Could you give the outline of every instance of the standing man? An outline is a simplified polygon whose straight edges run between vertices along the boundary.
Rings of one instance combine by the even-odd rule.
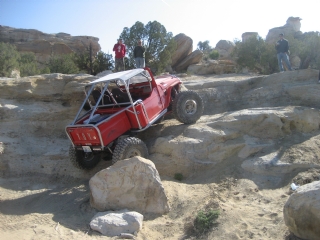
[[[134,49],[134,57],[136,65],[136,68],[144,68],[145,66],[145,49],[142,45],[142,41],[140,38],[138,41],[138,47],[137,45]]]
[[[284,71],[282,62],[283,63],[284,62],[290,71],[292,71],[291,64],[290,64],[288,55],[289,47],[288,40],[284,39],[284,34],[280,32],[279,37],[280,38],[277,42],[275,46],[277,53],[278,64],[279,66],[280,72],[282,72]]]
[[[115,72],[123,71],[125,70],[124,59],[126,52],[126,47],[123,43],[121,37],[119,40],[118,38],[118,43],[114,45],[113,50],[114,52],[115,50]]]

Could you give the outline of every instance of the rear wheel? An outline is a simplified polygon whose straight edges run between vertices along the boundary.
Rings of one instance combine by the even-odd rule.
[[[148,157],[148,150],[144,142],[141,140],[137,138],[133,137],[128,137],[119,141],[116,146],[113,153],[112,162],[113,164],[120,160],[131,158],[136,156],[140,156],[146,158]]]
[[[80,169],[83,169],[88,170],[92,169],[98,164],[101,159],[101,153],[99,152],[89,152],[87,153],[81,150],[77,150],[71,145],[69,149],[69,156],[71,161],[74,166]]]
[[[180,92],[175,98],[173,101],[172,107],[173,113],[176,119],[181,122],[187,124],[195,123],[201,116],[203,112],[204,108],[204,107],[202,99],[196,92],[192,91],[183,91],[185,92]]]

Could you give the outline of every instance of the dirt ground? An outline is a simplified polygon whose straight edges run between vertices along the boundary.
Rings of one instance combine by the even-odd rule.
[[[167,214],[162,216],[145,215],[142,229],[135,239],[256,239],[274,239],[297,240],[288,230],[283,219],[283,207],[292,192],[290,185],[293,181],[302,184],[316,180],[319,175],[318,169],[295,175],[286,176],[280,186],[274,187],[267,178],[253,178],[240,167],[241,163],[231,159],[226,162],[216,165],[214,169],[209,169],[205,172],[197,173],[181,181],[161,176],[163,185],[172,210]],[[56,176],[26,175],[13,178],[0,178],[0,239],[21,239],[25,240],[38,239],[117,239],[117,237],[109,238],[91,230],[89,224],[96,211],[90,207],[89,200],[90,193],[88,185],[89,179],[60,178]],[[202,235],[197,235],[194,231],[193,222],[198,212],[207,209],[217,209],[220,213],[216,226],[207,233]],[[155,127],[156,131],[165,133],[166,127],[177,123],[170,119],[161,124],[161,131]]]
[[[298,239],[290,235],[283,221],[283,206],[292,192],[289,185],[276,189],[260,189],[252,180],[222,176],[226,169],[218,169],[213,173],[218,175],[208,180],[209,173],[197,177],[183,180],[179,182],[174,179],[162,179],[165,190],[172,210],[166,215],[160,216],[144,216],[143,228],[138,234],[137,239],[280,239]],[[48,179],[44,177],[29,176],[20,178],[0,179],[0,212],[0,239],[109,239],[96,232],[90,230],[89,223],[96,211],[90,207],[88,181],[71,179]],[[194,234],[192,224],[197,213],[208,208],[217,209],[221,212],[216,225],[211,232],[200,237]]]

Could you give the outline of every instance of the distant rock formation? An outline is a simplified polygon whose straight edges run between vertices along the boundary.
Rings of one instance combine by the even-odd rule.
[[[271,43],[273,43],[277,41],[279,37],[279,34],[282,33],[286,36],[291,35],[295,36],[302,35],[302,33],[300,30],[301,26],[301,22],[300,22],[302,19],[298,17],[289,17],[285,25],[281,27],[278,27],[270,29],[266,37],[266,42]]]
[[[232,41],[224,40],[220,40],[216,45],[215,49],[219,52],[219,59],[228,59],[233,50],[235,46],[235,45]]]
[[[0,26],[0,42],[5,42],[10,43],[16,46],[19,52],[34,52],[39,62],[44,62],[49,59],[50,55],[57,55],[82,52],[89,49],[91,44],[92,52],[94,54],[101,50],[100,44],[98,43],[99,39],[95,37],[87,36],[72,36],[66,33],[48,34],[42,32],[37,30],[31,29],[18,29],[6,26]]]
[[[245,42],[249,39],[253,37],[257,38],[258,37],[258,33],[256,32],[246,32],[242,34],[242,42]]]

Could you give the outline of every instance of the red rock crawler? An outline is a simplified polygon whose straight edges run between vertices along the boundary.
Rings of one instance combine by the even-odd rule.
[[[148,157],[148,149],[143,141],[130,135],[136,132],[144,131],[153,124],[162,120],[165,114],[172,112],[177,120],[183,123],[188,124],[196,122],[201,116],[203,112],[203,102],[200,96],[196,92],[190,91],[185,91],[181,92],[180,89],[182,83],[180,79],[172,75],[166,75],[160,76],[155,79],[149,68],[143,69],[136,69],[110,74],[93,81],[85,87],[86,97],[79,110],[74,120],[70,125],[66,126],[66,132],[72,143],[69,151],[70,159],[75,166],[81,169],[92,169],[97,165],[101,158],[102,152],[106,151],[112,154],[112,162],[114,163],[120,160],[136,156]]]

